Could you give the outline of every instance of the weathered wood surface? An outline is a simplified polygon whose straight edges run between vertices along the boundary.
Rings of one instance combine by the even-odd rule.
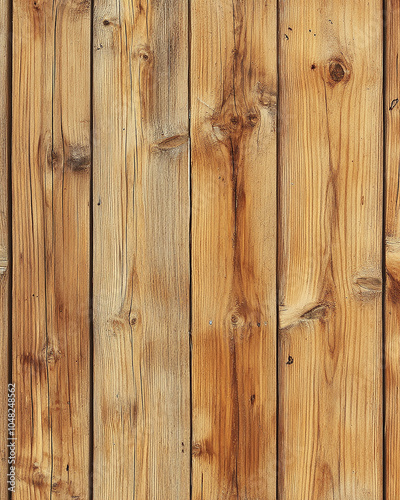
[[[383,499],[382,410],[382,211],[383,154],[382,91],[383,63],[382,4],[377,0],[366,2],[339,0],[329,3],[319,0],[304,1],[282,0],[279,5],[280,83],[279,121],[280,125],[280,191],[279,296],[280,318],[279,351],[279,498],[283,500],[314,499]]]
[[[192,254],[193,375],[192,380],[193,408],[193,499],[275,498],[276,480],[276,272],[276,104],[277,82],[276,59],[276,9],[273,3],[237,1],[192,0],[191,5],[192,34],[191,59]]]
[[[17,499],[256,500],[398,500],[400,488],[399,335],[400,230],[399,205],[400,120],[398,55],[399,53],[400,0],[331,0],[281,0],[274,2],[211,0],[3,0],[0,4],[0,348],[0,499],[7,499],[7,382],[11,372],[17,395]],[[12,371],[7,362],[12,346]]]
[[[400,216],[399,184],[400,144],[399,140],[400,128],[400,76],[398,63],[400,47],[400,35],[399,31],[400,15],[400,2],[396,0],[386,0],[385,19],[386,23],[385,98],[384,104],[386,132],[386,223],[385,232],[386,266],[385,321],[385,350],[386,438],[386,500],[394,500],[400,497],[400,422],[399,399],[400,371],[399,367],[400,351],[400,249]]]
[[[89,499],[89,382],[90,326],[89,303],[90,189],[90,1],[13,0],[12,169],[12,232],[13,260],[12,287],[13,379],[16,385],[17,435],[17,486],[14,498],[21,500],[59,498]]]
[[[11,13],[7,2],[3,1],[0,4],[0,92],[1,96],[0,103],[0,171],[0,313],[1,317],[0,326],[0,351],[2,358],[0,365],[0,392],[2,396],[0,407],[0,498],[7,498],[7,474],[8,470],[7,427],[8,410],[7,403],[7,391],[9,371],[9,306],[10,285],[9,210],[9,192],[10,128],[10,115],[11,111],[10,96],[11,69],[10,64],[11,59],[10,28]]]
[[[184,499],[190,496],[190,425],[189,294],[190,273],[189,254],[188,106],[188,6],[186,2],[161,0],[147,2],[119,0],[112,4],[104,0],[96,0],[94,7],[94,199],[94,467],[94,498]]]

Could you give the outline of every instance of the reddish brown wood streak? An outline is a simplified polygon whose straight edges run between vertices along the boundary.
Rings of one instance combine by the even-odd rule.
[[[208,11],[207,19],[216,19],[213,2],[195,2],[192,6],[192,41],[192,118],[193,226],[193,391],[194,411],[193,432],[196,445],[193,461],[193,498],[259,498],[273,496],[275,463],[266,458],[275,453],[274,400],[273,384],[266,389],[260,379],[274,371],[274,340],[275,310],[269,309],[269,294],[274,295],[275,267],[261,268],[267,253],[274,252],[274,239],[268,237],[268,228],[259,225],[258,211],[274,213],[275,187],[274,139],[276,106],[275,63],[265,59],[256,45],[262,41],[270,43],[275,39],[274,10],[272,6],[266,11],[247,2],[236,1],[223,7],[223,23],[204,26],[202,9],[206,6]],[[260,182],[263,174],[268,176],[267,198],[263,195]],[[203,452],[206,443],[212,443],[212,454]],[[224,37],[224,46],[217,44],[220,36]],[[216,54],[215,59],[209,59],[206,54]]]

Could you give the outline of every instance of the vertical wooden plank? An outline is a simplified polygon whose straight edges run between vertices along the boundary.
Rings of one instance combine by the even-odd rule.
[[[400,355],[400,335],[399,331],[400,311],[399,305],[400,291],[400,248],[399,185],[400,145],[399,141],[400,123],[400,79],[399,66],[400,36],[399,32],[400,14],[400,0],[386,0],[385,7],[386,34],[385,69],[385,88],[386,164],[386,275],[385,312],[385,367],[386,413],[385,417],[386,437],[386,500],[394,500],[400,497],[400,416],[399,411],[400,395],[399,391],[400,379],[399,361]]]
[[[382,107],[382,5],[380,1],[335,0],[331,2],[282,0],[280,4],[280,212],[281,235],[279,249],[280,299],[279,382],[280,405],[279,442],[280,458],[279,495],[282,500],[299,499],[382,499],[382,491],[382,180],[383,176]]]
[[[118,0],[112,4],[105,0],[96,0],[94,15],[94,342],[94,415],[95,419],[94,498],[189,499],[190,476],[189,293],[189,205],[188,170],[188,60],[187,3],[177,0],[140,1]]]
[[[275,498],[276,478],[276,285],[276,92],[277,80],[276,57],[276,10],[273,2],[192,0],[191,90],[192,197],[193,369],[192,375],[193,411],[193,499]]]
[[[0,392],[2,399],[0,407],[0,498],[7,498],[8,449],[7,430],[8,409],[7,404],[7,390],[9,370],[8,354],[9,350],[9,301],[10,287],[9,278],[10,274],[9,257],[9,169],[10,149],[9,145],[10,135],[9,121],[10,117],[10,83],[11,79],[10,68],[10,25],[11,7],[9,2],[3,0],[0,4],[0,89],[2,97],[0,101],[0,224],[0,313],[1,317],[0,326],[0,351],[2,355],[0,370]]]
[[[12,149],[13,251],[13,377],[16,384],[17,436],[17,489],[13,498],[24,500],[58,497],[87,499],[89,495],[89,254],[90,232],[90,0],[13,0],[13,140]]]

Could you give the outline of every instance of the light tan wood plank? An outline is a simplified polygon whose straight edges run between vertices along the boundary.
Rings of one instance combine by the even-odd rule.
[[[399,300],[400,296],[400,215],[399,185],[400,145],[399,141],[400,125],[400,79],[399,66],[400,36],[399,32],[400,14],[400,2],[396,0],[387,0],[385,17],[386,25],[385,92],[386,160],[386,262],[385,327],[385,368],[386,413],[385,417],[386,439],[386,500],[397,500],[400,495],[400,414],[399,410],[400,398],[399,388],[400,380],[399,360],[400,356],[400,332],[399,328],[400,316]]]
[[[244,0],[234,1],[192,0],[191,91],[192,194],[193,330],[193,499],[275,499],[276,479],[276,230],[276,102],[277,79],[276,56],[276,9],[274,4]]]
[[[190,486],[190,387],[189,364],[189,226],[188,137],[188,4],[177,0],[141,1],[119,0],[113,3],[103,0],[96,0],[94,14],[94,345],[94,410],[95,414],[94,457],[94,499],[188,499]]]
[[[382,122],[382,6],[380,1],[337,0],[327,3],[321,0],[304,1],[282,0],[280,4],[280,209],[279,280],[280,298],[279,383],[280,404],[279,417],[279,496],[282,500],[315,499],[381,499],[383,494],[382,475],[382,200],[383,159]]]
[[[11,108],[10,103],[10,84],[11,80],[10,61],[11,53],[10,34],[10,23],[11,11],[9,2],[3,1],[0,4],[0,90],[1,94],[0,105],[0,227],[0,313],[1,317],[0,326],[0,350],[1,354],[0,375],[0,392],[2,399],[0,406],[0,498],[7,498],[7,480],[9,452],[7,446],[11,442],[7,441],[8,435],[8,423],[7,390],[9,370],[9,300],[10,291],[9,232],[9,190],[10,128],[9,124]]]
[[[13,0],[13,141],[12,145],[13,257],[13,378],[16,384],[17,404],[17,489],[13,498],[21,500],[59,498],[89,499],[89,357],[90,341],[89,319],[90,169],[91,157],[90,130],[90,1],[65,0]]]

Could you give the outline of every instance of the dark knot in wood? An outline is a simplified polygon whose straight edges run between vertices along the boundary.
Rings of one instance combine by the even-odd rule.
[[[343,78],[345,74],[345,72],[341,64],[337,62],[329,64],[331,65],[329,69],[330,75],[333,81],[338,82],[340,82]]]

